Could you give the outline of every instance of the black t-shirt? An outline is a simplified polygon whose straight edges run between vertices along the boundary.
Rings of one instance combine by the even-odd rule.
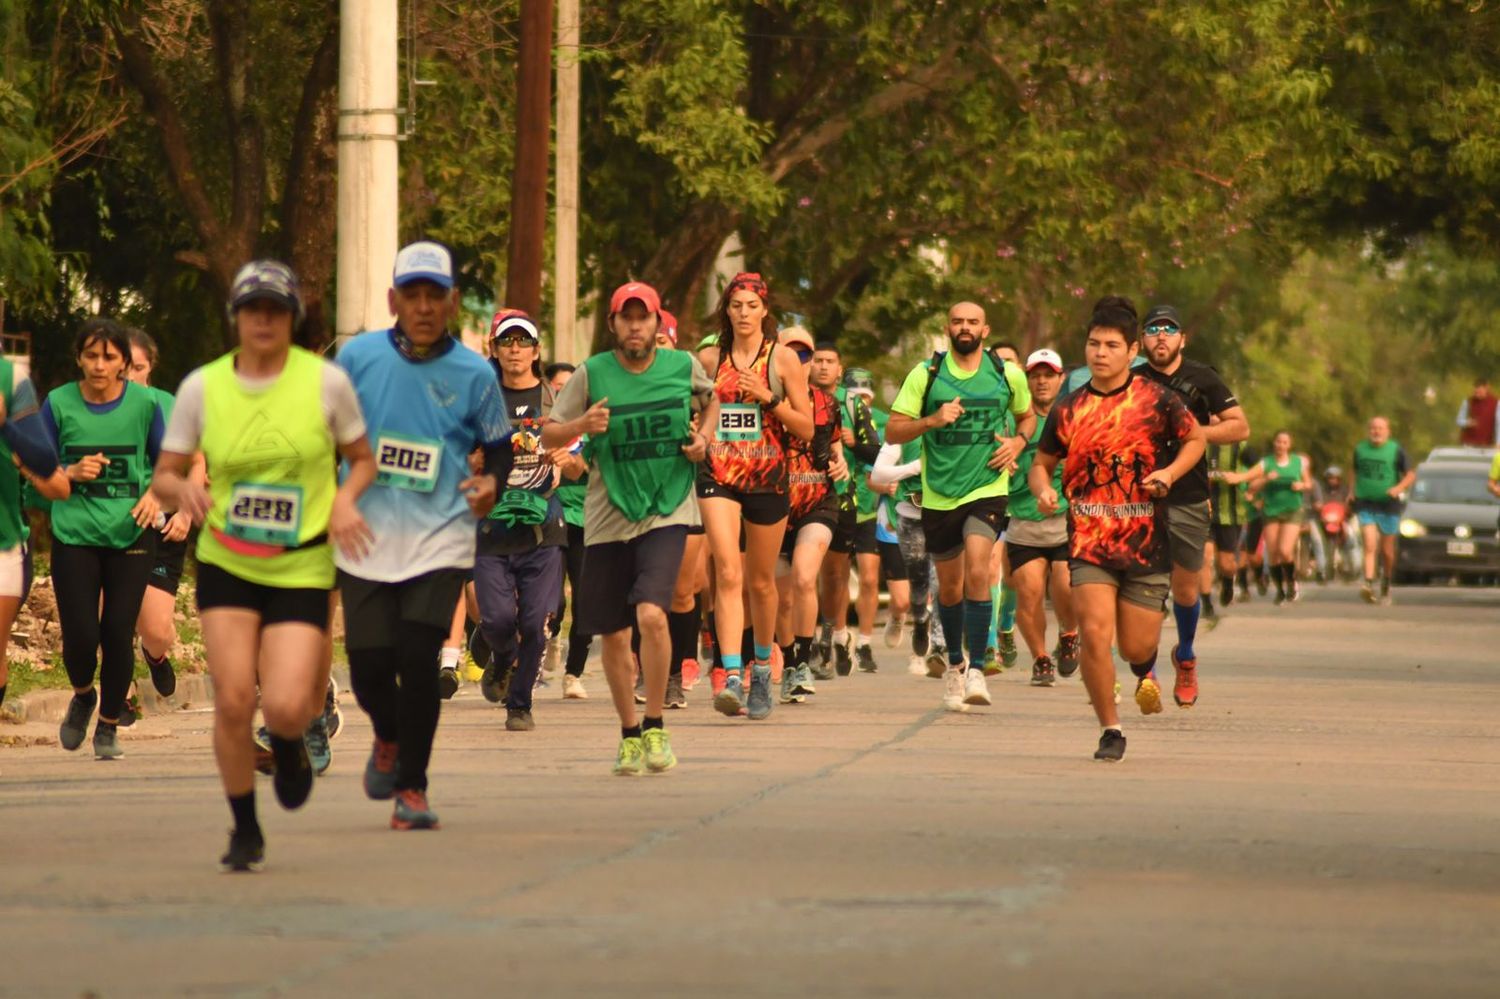
[[[550,396],[544,399],[544,387],[540,384],[529,389],[502,389],[507,416],[513,428],[513,464],[497,510],[505,504],[504,494],[512,489],[545,498],[546,514],[542,523],[509,524],[493,515],[480,522],[477,534],[478,552],[487,555],[517,554],[539,547],[567,545],[567,534],[561,506],[554,494],[552,466],[544,463],[540,437],[544,411],[550,408]]]
[[[1138,370],[1152,380],[1175,391],[1201,426],[1208,426],[1210,418],[1238,405],[1237,399],[1219,375],[1211,366],[1183,357],[1176,371],[1166,375],[1148,364]],[[1207,453],[1186,476],[1174,484],[1167,498],[1168,505],[1182,505],[1205,502],[1210,498]]]

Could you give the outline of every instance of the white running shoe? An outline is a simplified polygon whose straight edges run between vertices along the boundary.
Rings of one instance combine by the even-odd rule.
[[[926,659],[924,656],[913,655],[909,657],[908,672],[911,675],[924,678],[927,676]]]
[[[589,696],[580,677],[577,677],[566,673],[563,684],[563,699],[588,699]]]
[[[961,667],[949,666],[944,675],[945,689],[943,700],[943,705],[946,710],[956,712],[964,712],[969,709],[965,701],[965,688],[964,671]]]
[[[543,661],[543,673],[553,673],[558,670],[562,656],[563,642],[563,637],[559,634],[551,637],[546,644]]]
[[[963,704],[970,705],[988,706],[992,704],[985,677],[982,669],[970,669],[965,672]]]
[[[884,640],[887,648],[895,649],[901,646],[904,633],[904,618],[890,613],[884,633]]]

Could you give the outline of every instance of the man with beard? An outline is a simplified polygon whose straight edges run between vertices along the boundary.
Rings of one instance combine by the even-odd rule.
[[[541,434],[544,445],[555,448],[588,434],[589,487],[585,505],[585,557],[582,589],[590,598],[576,606],[586,632],[602,636],[604,669],[621,726],[621,740],[613,773],[623,776],[665,772],[677,763],[663,720],[671,647],[668,615],[689,528],[702,522],[694,493],[695,465],[705,459],[709,443],[699,428],[717,426],[718,405],[712,382],[690,351],[658,350],[655,339],[662,313],[656,290],[634,281],[617,289],[611,297],[608,323],[617,341],[614,351],[593,355],[579,367],[563,392]],[[641,634],[640,664],[646,695],[644,719],[637,720],[630,641],[633,622]]]
[[[982,307],[965,301],[949,309],[947,328],[951,350],[937,353],[909,373],[894,403],[886,433],[888,443],[899,445],[919,438],[922,442],[922,523],[927,549],[935,563],[939,582],[938,617],[949,655],[943,706],[961,712],[970,704],[989,705],[990,699],[981,667],[965,669],[964,640],[968,639],[968,667],[982,666],[993,611],[988,570],[993,549],[1005,525],[1010,468],[1022,453],[1036,423],[1024,373],[981,349],[989,330]],[[1007,412],[1015,416],[1016,436],[1005,436]]]
[[[1202,578],[1212,519],[1208,462],[1201,459],[1182,480],[1175,482],[1167,498],[1169,552],[1172,569],[1172,604],[1179,638],[1170,655],[1175,670],[1174,698],[1179,707],[1191,708],[1198,698],[1197,661],[1193,645],[1200,617]],[[1183,357],[1188,338],[1172,305],[1159,305],[1148,311],[1144,321],[1144,343],[1148,364],[1141,373],[1179,395],[1202,429],[1206,447],[1237,444],[1249,439],[1249,422],[1231,390],[1212,367]],[[1152,704],[1150,685],[1143,688],[1147,701],[1140,705],[1145,712],[1161,711],[1159,695]]]

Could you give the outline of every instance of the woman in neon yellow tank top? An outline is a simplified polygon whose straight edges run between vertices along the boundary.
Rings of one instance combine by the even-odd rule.
[[[242,268],[235,280],[229,305],[240,348],[193,372],[181,385],[155,473],[155,487],[163,501],[203,525],[197,545],[199,606],[207,658],[215,686],[215,755],[235,823],[222,865],[229,870],[253,870],[263,861],[264,841],[255,812],[252,726],[257,690],[275,764],[274,788],[281,804],[290,810],[306,802],[314,777],[302,733],[323,709],[329,669],[323,654],[334,576],[332,542],[352,559],[363,558],[373,539],[355,503],[377,474],[354,389],[341,369],[292,344],[292,332],[303,315],[296,279],[288,267],[275,261],[255,261]],[[187,478],[196,451],[207,459],[209,489]],[[347,460],[351,472],[341,487],[336,481],[336,458]]]

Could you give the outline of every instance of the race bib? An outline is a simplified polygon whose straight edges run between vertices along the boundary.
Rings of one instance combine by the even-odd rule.
[[[231,537],[248,542],[290,548],[299,545],[303,495],[302,487],[238,483],[233,487],[226,517],[225,533]]]
[[[733,442],[746,442],[759,440],[762,434],[761,407],[755,404],[733,403],[721,403],[718,420],[717,437],[720,441]]]
[[[378,437],[376,445],[377,484],[423,493],[431,493],[435,488],[440,467],[441,443],[434,440],[404,436],[391,433],[383,433]]]

